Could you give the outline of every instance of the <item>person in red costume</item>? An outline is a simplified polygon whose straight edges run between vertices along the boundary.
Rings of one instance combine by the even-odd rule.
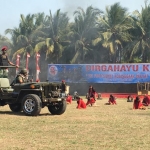
[[[117,103],[116,102],[116,98],[111,94],[109,98],[108,104],[111,105],[116,105]]]
[[[89,89],[87,95],[86,94],[87,101],[86,105],[91,105],[92,106],[95,102],[96,101],[95,98],[96,91],[94,89],[92,85],[88,87],[90,88]]]
[[[95,94],[96,92],[92,85],[89,87],[88,94],[88,98],[89,98],[93,97],[95,101]]]
[[[95,104],[95,99],[92,97],[90,97],[87,101],[86,105],[94,106],[92,105]]]
[[[86,109],[86,105],[82,98],[81,99],[78,95],[76,98],[77,100],[77,104],[78,104],[76,108],[79,109]]]
[[[150,99],[146,94],[143,99],[142,104],[145,106],[149,106],[150,104]]]
[[[134,101],[133,104],[133,109],[145,109],[145,108],[142,103],[139,96],[137,96]]]
[[[66,99],[67,103],[71,104],[72,102],[72,96],[69,94],[68,94]]]

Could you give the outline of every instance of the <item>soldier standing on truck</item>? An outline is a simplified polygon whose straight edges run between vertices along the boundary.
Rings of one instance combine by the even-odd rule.
[[[8,48],[5,46],[3,48],[2,46],[1,52],[2,50],[2,54],[0,54],[0,66],[8,66],[8,64],[12,66],[14,66],[19,67],[17,66],[9,60],[7,55],[6,52]],[[7,79],[8,75],[8,69],[6,68],[0,68],[0,77],[6,77]]]
[[[61,87],[61,92],[65,98],[66,94],[67,93],[65,93],[67,89],[66,90],[66,85],[65,80],[62,80]]]
[[[61,87],[61,92],[64,93],[66,92],[66,85],[65,80],[62,80]]]

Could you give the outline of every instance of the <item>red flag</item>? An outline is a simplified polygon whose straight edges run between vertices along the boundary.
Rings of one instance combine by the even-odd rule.
[[[19,68],[18,68],[20,64],[20,56],[21,55],[17,54],[16,65],[17,66],[18,66],[16,69],[16,74],[18,74],[19,70]]]
[[[39,82],[40,81],[39,76],[40,71],[39,62],[40,54],[38,53],[36,53],[36,82]]]
[[[28,68],[30,55],[27,51],[26,60],[26,68],[28,73],[29,73],[29,69]]]

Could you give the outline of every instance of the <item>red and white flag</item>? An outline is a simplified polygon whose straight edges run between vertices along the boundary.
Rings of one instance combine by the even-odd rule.
[[[16,68],[16,76],[19,72],[19,68],[18,68],[20,65],[20,56],[21,55],[17,54],[16,62],[16,66],[19,66],[17,67]]]
[[[36,53],[36,82],[40,82],[39,73],[40,73],[40,69],[39,64],[40,54],[38,53]]]
[[[29,69],[28,68],[30,55],[27,51],[26,60],[26,69],[29,74]]]

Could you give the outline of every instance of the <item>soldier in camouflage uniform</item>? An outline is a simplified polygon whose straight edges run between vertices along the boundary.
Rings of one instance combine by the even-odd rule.
[[[27,70],[26,69],[22,69],[18,75],[16,76],[15,83],[26,83],[27,81]]]
[[[9,60],[7,54],[6,55],[7,47],[5,46],[1,49],[2,53],[1,55],[0,53],[0,66],[8,66],[8,64],[12,66],[14,66],[19,67],[17,66]],[[2,77],[7,78],[8,76],[8,68],[0,68],[0,75],[1,79]]]

